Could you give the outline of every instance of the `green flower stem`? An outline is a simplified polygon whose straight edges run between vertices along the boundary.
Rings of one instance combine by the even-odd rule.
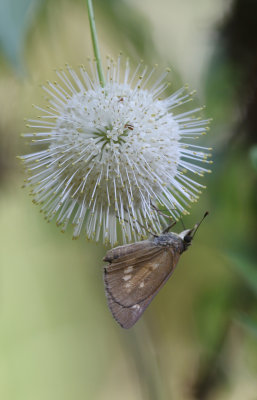
[[[158,362],[155,352],[154,343],[151,337],[150,332],[146,324],[144,324],[142,320],[139,325],[127,332],[123,332],[122,339],[125,340],[128,350],[128,359],[133,361],[132,369],[136,372],[141,391],[142,399],[149,400],[162,400],[167,399],[171,400],[171,395],[165,380],[165,374]]]
[[[93,46],[94,53],[96,60],[97,66],[97,70],[101,86],[104,87],[105,85],[105,79],[102,66],[100,53],[98,43],[96,28],[94,14],[92,2],[92,0],[87,0],[88,13],[90,25],[91,34]]]

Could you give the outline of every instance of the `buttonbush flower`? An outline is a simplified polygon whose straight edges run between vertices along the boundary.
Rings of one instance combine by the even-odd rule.
[[[116,62],[108,58],[105,87],[101,87],[95,61],[89,61],[90,75],[82,65],[77,72],[70,67],[56,71],[58,82],[48,82],[43,88],[48,97],[46,107],[36,107],[42,115],[29,121],[30,132],[22,135],[31,139],[31,145],[38,148],[36,152],[22,156],[28,175],[24,185],[30,187],[34,203],[39,204],[48,221],[54,219],[64,232],[69,223],[74,224],[74,239],[84,232],[87,237],[97,241],[102,238],[106,242],[115,243],[120,229],[123,242],[135,240],[146,233],[144,227],[160,232],[164,217],[153,206],[164,207],[176,219],[188,209],[190,203],[196,201],[203,185],[195,181],[195,176],[200,176],[209,171],[201,164],[208,163],[206,149],[194,144],[194,139],[205,133],[209,120],[201,119],[198,115],[202,108],[182,109],[184,104],[192,100],[193,92],[189,93],[186,87],[167,95],[169,84],[167,80],[168,69],[159,76],[156,67],[150,70],[141,63],[131,73],[128,59],[125,63],[120,56]]]

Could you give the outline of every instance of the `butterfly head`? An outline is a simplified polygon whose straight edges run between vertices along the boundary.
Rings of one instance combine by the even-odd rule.
[[[184,251],[189,247],[192,241],[194,235],[195,229],[193,228],[194,229],[189,229],[182,231],[179,235],[179,236],[183,241],[184,247]]]
[[[179,234],[179,236],[183,241],[184,247],[184,251],[189,247],[191,243],[193,238],[194,238],[195,234],[199,227],[202,222],[207,215],[209,214],[207,210],[200,222],[195,224],[195,225],[192,229],[188,229],[183,231]]]

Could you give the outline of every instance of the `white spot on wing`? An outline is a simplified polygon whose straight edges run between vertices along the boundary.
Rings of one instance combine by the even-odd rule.
[[[152,265],[153,270],[157,269],[159,266],[159,264],[157,263],[153,264]]]
[[[139,310],[141,307],[137,304],[136,304],[131,307],[134,309]]]
[[[126,275],[122,278],[125,282],[126,281],[128,280],[131,279],[131,275]]]
[[[143,288],[144,286],[144,282],[141,282],[139,286],[139,288]]]
[[[130,273],[133,271],[133,266],[128,266],[125,270],[124,268],[124,272],[125,274]]]

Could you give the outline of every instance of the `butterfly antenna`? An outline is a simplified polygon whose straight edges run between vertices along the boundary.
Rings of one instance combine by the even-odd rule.
[[[204,215],[200,221],[201,222],[197,223],[193,229],[192,239],[193,239],[199,227],[205,218],[209,213],[207,210]]]

